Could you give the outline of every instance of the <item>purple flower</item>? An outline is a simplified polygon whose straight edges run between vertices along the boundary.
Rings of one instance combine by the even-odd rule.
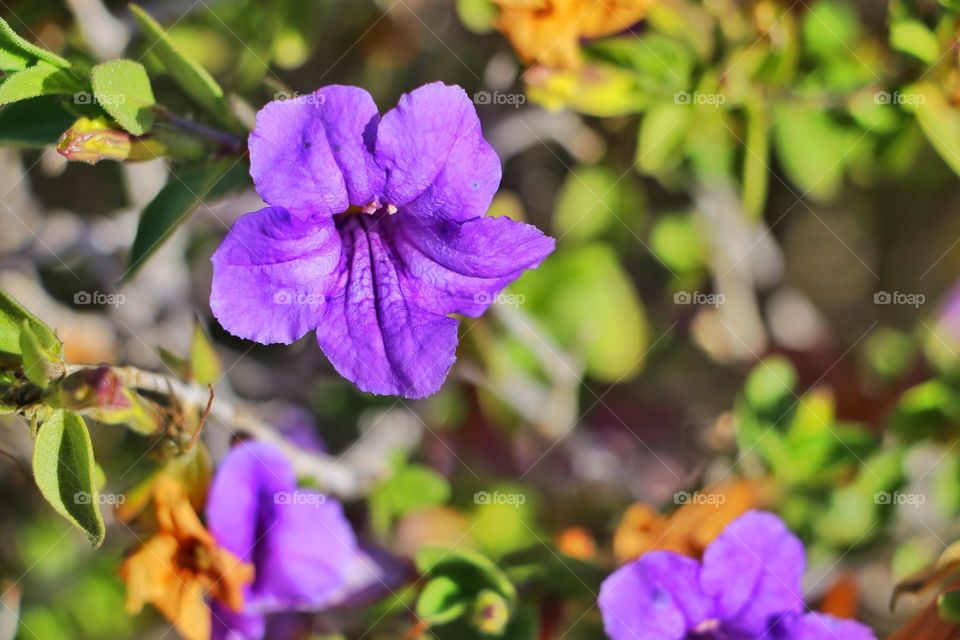
[[[214,639],[253,640],[267,636],[268,614],[279,612],[320,610],[341,604],[368,589],[381,585],[381,568],[360,548],[339,503],[321,494],[298,490],[293,469],[281,452],[271,445],[255,442],[244,442],[232,449],[220,464],[210,490],[206,510],[208,526],[219,544],[244,561],[255,564],[255,578],[244,592],[244,610],[240,615],[214,603]]]
[[[484,217],[501,177],[499,158],[483,137],[475,108],[462,88],[433,82],[403,96],[397,106],[381,118],[370,95],[356,86],[327,86],[308,96],[268,104],[258,113],[256,126],[249,140],[251,171],[258,193],[270,206],[239,218],[215,254],[211,306],[222,325],[234,335],[264,343],[292,343],[314,329],[320,346],[337,371],[364,391],[418,398],[437,392],[455,358],[458,322],[448,314],[481,316],[500,291],[527,269],[534,268],[554,249],[554,241],[533,227],[504,218]]]
[[[614,640],[874,640],[873,632],[859,623],[822,614],[804,612],[801,583],[805,562],[803,545],[775,515],[761,512],[748,512],[730,524],[707,549],[701,562],[672,552],[654,551],[623,567],[607,578],[601,586],[599,604],[607,634]]]

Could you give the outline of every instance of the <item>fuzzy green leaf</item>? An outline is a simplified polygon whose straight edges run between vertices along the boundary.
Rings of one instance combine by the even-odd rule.
[[[154,117],[152,110],[155,100],[146,70],[141,64],[130,60],[117,60],[97,65],[92,71],[92,84],[96,100],[119,125],[129,132],[137,136],[142,135],[151,127]]]
[[[106,532],[99,506],[99,497],[95,487],[95,467],[92,444],[86,426],[81,417],[71,412],[58,410],[40,426],[36,439],[33,458],[33,470],[35,481],[42,494],[58,513],[85,532],[94,546],[100,546]]]
[[[56,67],[66,68],[70,66],[69,62],[61,57],[47,50],[33,44],[18,35],[6,21],[0,18],[0,71],[20,71],[37,61],[42,61]]]
[[[10,75],[0,83],[0,105],[4,105],[22,100],[46,95],[69,94],[79,91],[83,86],[72,72],[46,63],[41,62],[34,66]]]

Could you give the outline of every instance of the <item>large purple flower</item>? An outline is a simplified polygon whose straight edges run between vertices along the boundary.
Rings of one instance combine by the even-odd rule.
[[[601,586],[599,605],[607,634],[614,640],[874,640],[874,635],[868,628],[856,622],[804,611],[800,582],[806,561],[802,544],[775,515],[761,512],[748,512],[730,524],[705,552],[702,562],[672,552],[654,551],[623,567],[607,578]]]
[[[536,267],[554,248],[554,241],[533,227],[504,218],[484,217],[501,177],[499,158],[483,137],[475,108],[462,88],[432,82],[402,97],[397,106],[381,118],[370,94],[357,87],[327,86],[308,96],[268,104],[258,113],[256,126],[249,140],[251,171],[258,193],[270,206],[239,218],[215,254],[211,306],[222,325],[234,335],[259,342],[290,344],[315,329],[320,347],[339,373],[371,393],[422,397],[437,391],[455,359],[457,321],[448,314],[480,316],[503,288],[527,269]]]
[[[214,639],[219,640],[258,640],[267,636],[268,615],[280,612],[324,610],[361,596],[365,591],[380,589],[386,579],[382,567],[360,548],[339,503],[320,494],[298,490],[294,470],[281,452],[271,445],[251,441],[235,446],[221,462],[209,492],[206,510],[208,526],[219,544],[244,561],[254,563],[255,581],[244,590],[244,612],[236,613],[214,603]]]

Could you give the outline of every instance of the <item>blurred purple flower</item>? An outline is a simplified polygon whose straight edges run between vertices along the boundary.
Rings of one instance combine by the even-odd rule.
[[[215,603],[213,607],[214,638],[222,640],[254,640],[267,637],[268,613],[323,610],[360,597],[368,590],[377,590],[389,577],[386,570],[360,548],[339,503],[321,494],[298,489],[293,469],[281,452],[271,445],[249,441],[235,446],[221,462],[210,490],[206,510],[208,527],[220,545],[255,567],[254,581],[244,591],[244,612],[237,614]]]
[[[455,358],[458,322],[448,314],[481,316],[499,292],[528,268],[534,268],[554,249],[554,241],[534,227],[505,218],[484,217],[501,178],[499,158],[483,137],[474,105],[461,88],[432,82],[407,94],[383,118],[366,90],[347,86],[327,86],[310,95],[268,104],[258,113],[256,126],[249,140],[251,174],[259,194],[270,206],[240,218],[213,256],[212,310],[223,326],[234,335],[264,343],[292,343],[314,329],[320,346],[337,371],[364,391],[418,398],[437,392]]]
[[[601,587],[599,604],[607,634],[614,640],[807,640],[874,640],[874,634],[864,625],[823,614],[805,612],[800,585],[805,563],[805,554],[801,543],[775,515],[761,512],[748,512],[730,524],[706,550],[702,562],[673,552],[654,551],[623,567],[607,578]]]

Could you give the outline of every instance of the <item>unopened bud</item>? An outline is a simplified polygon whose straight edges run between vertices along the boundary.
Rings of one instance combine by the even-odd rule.
[[[129,157],[131,150],[131,143],[129,134],[120,130],[111,128],[103,118],[92,119],[86,118],[80,118],[65,132],[61,136],[58,142],[57,151],[69,160],[94,164],[102,160],[124,161]]]

